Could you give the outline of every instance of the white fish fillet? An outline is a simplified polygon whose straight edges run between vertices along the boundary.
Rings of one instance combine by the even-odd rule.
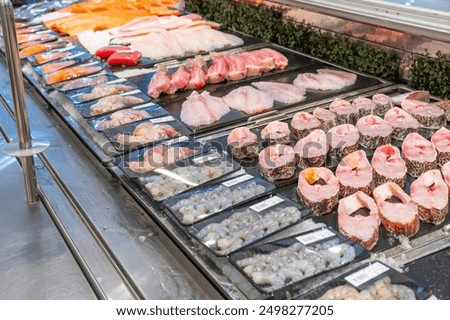
[[[274,102],[271,96],[264,92],[256,89],[250,86],[244,86],[230,92],[223,98],[224,102],[228,104],[231,108],[236,109],[243,112],[247,114],[257,114],[272,108]]]
[[[258,89],[266,92],[276,101],[283,103],[290,104],[299,103],[305,99],[305,89],[291,84],[272,82],[253,82],[252,85]]]

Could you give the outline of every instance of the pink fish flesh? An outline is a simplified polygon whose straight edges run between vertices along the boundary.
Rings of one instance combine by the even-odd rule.
[[[318,69],[317,74],[311,73],[307,73],[299,74],[294,81],[294,85],[304,87],[308,89],[319,90],[339,90],[347,86],[353,85],[356,81],[357,77],[356,75],[351,73],[334,70],[326,69]]]
[[[410,114],[418,120],[423,127],[430,128],[437,128],[443,125],[445,118],[445,112],[439,107],[429,103],[416,100],[405,99],[402,103],[401,107]]]
[[[345,124],[334,127],[328,131],[328,143],[331,149],[350,147],[351,146],[357,145],[360,138],[359,132],[355,126],[350,124]]]
[[[385,114],[384,119],[385,120],[394,128],[405,128],[403,129],[409,128],[418,130],[420,125],[418,121],[412,116],[404,110],[397,107],[395,107],[391,109]]]
[[[446,183],[449,189],[449,196],[450,194],[450,162],[448,162],[442,166],[441,170],[444,180]]]
[[[445,183],[439,170],[429,170],[423,174],[411,184],[411,198],[419,205],[419,213],[420,219],[428,223],[439,224],[443,221],[448,213],[448,194],[449,192],[447,184]]]
[[[374,200],[363,192],[358,191],[358,192],[340,200],[339,199],[338,216],[338,221],[339,231],[350,239],[360,244],[370,251],[377,243],[379,235],[379,229],[380,221],[378,208]],[[358,214],[360,212],[363,214]]]
[[[263,112],[272,108],[273,104],[273,100],[271,96],[264,92],[256,89],[250,86],[243,86],[232,91],[223,97],[224,102],[230,107],[237,110],[241,111],[247,114],[257,114]]]
[[[262,140],[268,144],[277,143],[283,143],[287,144],[290,140],[290,132],[288,124],[284,122],[276,121],[271,121],[261,132],[261,136]]]
[[[345,196],[355,190],[360,190],[370,194],[372,190],[373,176],[372,168],[366,156],[366,153],[362,150],[358,150],[344,157],[339,164],[336,170],[336,174],[341,186],[341,195]]]
[[[187,88],[188,84],[189,84],[190,74],[186,69],[184,66],[180,66],[175,73],[172,74],[170,82],[171,87],[175,88],[177,90],[182,90]]]
[[[405,178],[407,171],[406,165],[404,161],[401,156],[400,151],[397,147],[390,145],[385,145],[379,147],[376,149],[372,158],[372,166],[374,170],[375,175],[379,175],[382,182],[391,181],[395,182],[399,184],[403,187],[405,182]],[[377,182],[378,185],[382,183]]]
[[[278,145],[273,145],[266,148],[260,152],[259,157],[259,163],[261,167],[266,168],[277,168],[288,164],[295,163],[295,153],[292,147],[286,145],[280,144],[276,144]]]
[[[388,232],[395,235],[403,235],[410,237],[417,233],[419,229],[419,217],[417,204],[404,192],[400,186],[392,182],[388,182],[376,188],[373,193],[375,200],[379,209],[380,220]]]
[[[432,162],[436,161],[437,153],[435,148],[433,144],[429,141],[417,133],[412,133],[407,136],[403,142],[402,147],[402,152],[403,156],[410,160],[422,162]]]
[[[329,109],[335,113],[336,114],[338,123],[342,124],[346,123],[353,124],[355,123],[355,119],[358,114],[358,111],[355,106],[354,106],[348,101],[340,98],[336,98],[329,106]]]
[[[291,121],[291,126],[293,130],[293,135],[298,139],[305,137],[310,132],[315,129],[320,128],[321,124],[320,120],[319,120],[313,115],[309,113],[305,112],[297,112],[293,117]]]
[[[309,168],[302,170],[299,174],[297,192],[302,202],[312,210],[316,214],[322,214],[330,212],[337,205],[339,190],[339,182],[331,170],[323,167],[315,167],[313,168]]]
[[[244,52],[237,55],[244,61],[244,63],[247,71],[246,76],[258,76],[262,74],[264,68],[262,63],[255,55],[250,52]]]
[[[171,79],[165,67],[160,67],[162,68],[158,68],[154,75],[152,77],[149,84],[148,88],[148,92],[149,96],[153,98],[157,98],[159,97],[161,93],[163,93],[167,91],[171,88],[171,82],[170,84]]]
[[[431,137],[431,141],[439,153],[450,153],[450,130],[444,127],[442,127],[442,128],[435,132],[433,136]]]
[[[247,127],[240,127],[232,130],[227,139],[227,144],[236,147],[242,147],[248,145],[253,144],[258,142],[258,139],[255,133],[251,132]]]
[[[288,64],[288,60],[284,55],[277,51],[269,48],[264,48],[259,50],[260,51],[265,53],[269,56],[274,58],[274,61],[276,69],[285,69]]]
[[[227,80],[239,80],[244,79],[247,75],[247,70],[246,63],[244,59],[238,55],[227,55],[224,57],[227,64],[228,70]]]
[[[187,88],[190,89],[199,89],[203,88],[206,84],[207,81],[206,64],[202,56],[197,56],[190,64],[190,77]]]
[[[382,136],[382,137],[390,135],[392,132],[392,128],[390,124],[381,118],[373,115],[371,115],[360,118],[356,124],[356,127],[360,133],[360,134],[364,135],[373,136]]]
[[[221,98],[211,96],[206,90],[199,95],[195,90],[181,106],[181,110],[180,119],[185,123],[191,126],[196,127],[204,125],[208,125],[215,122],[230,111],[229,107],[223,102]]]
[[[154,124],[150,122],[146,122],[138,125],[133,132],[132,135],[124,134],[118,134],[116,137],[116,141],[124,146],[135,146],[158,141],[165,139],[174,137],[178,135],[178,133],[172,126],[165,124]]]
[[[328,151],[327,138],[325,132],[322,130],[314,130],[304,138],[300,139],[295,145],[294,150],[297,155],[302,158],[313,158],[322,156],[326,155]]]
[[[210,54],[213,59],[212,65],[209,67],[207,75],[208,81],[210,83],[219,83],[225,80],[228,76],[228,67],[224,57],[216,55],[212,55],[214,54],[212,53]]]
[[[295,86],[291,84],[274,82],[266,82],[260,81],[262,82],[255,82],[251,83],[251,85],[262,91],[266,92],[276,101],[287,104],[293,104],[301,102],[305,99],[305,89]]]
[[[362,116],[366,116],[372,114],[374,114],[376,104],[372,100],[365,97],[359,97],[354,100],[353,100],[352,104],[358,111],[360,117]]]

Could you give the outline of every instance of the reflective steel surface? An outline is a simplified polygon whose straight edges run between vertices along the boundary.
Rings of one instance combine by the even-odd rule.
[[[16,159],[0,155],[0,175],[3,182],[0,185],[0,274],[0,299],[97,299],[79,266],[69,250],[42,203],[26,206],[23,182],[20,178],[21,170]],[[0,139],[0,145],[4,144],[6,140]],[[3,113],[1,118],[3,123]]]

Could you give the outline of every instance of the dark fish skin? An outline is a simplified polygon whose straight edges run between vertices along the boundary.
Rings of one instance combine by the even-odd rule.
[[[316,215],[323,215],[323,214],[331,212],[337,206],[339,197],[339,193],[334,196],[328,199],[319,202],[315,202],[311,201],[306,197],[302,195],[298,188],[297,189],[297,193],[301,203],[310,208],[312,212]]]
[[[419,177],[419,176],[427,171],[438,168],[437,167],[437,161],[435,160],[432,162],[422,162],[408,159],[407,157],[403,155],[403,157],[405,160],[406,165],[408,174],[413,177]]]
[[[254,143],[249,145],[247,145],[240,147],[234,147],[230,145],[229,145],[233,156],[239,159],[250,158],[254,158],[258,157],[260,151],[258,141]]]
[[[450,152],[442,152],[438,150],[437,151],[438,154],[437,159],[437,163],[438,167],[441,167],[448,162],[450,162]]]
[[[395,128],[394,126],[392,134],[392,139],[394,139],[402,141],[406,138],[407,135],[413,132],[419,133],[419,128]]]
[[[445,114],[442,115],[437,117],[420,115],[412,113],[411,114],[412,116],[418,120],[422,127],[430,129],[438,129],[445,125]]]
[[[373,175],[375,184],[375,186],[378,186],[384,184],[388,182],[392,182],[397,184],[398,185],[402,188],[406,187],[405,186],[406,180],[406,174],[404,177],[400,178],[389,178],[380,174],[374,169],[373,171]]]
[[[364,135],[364,134],[360,132],[360,137],[359,144],[364,147],[368,149],[375,149],[380,146],[388,144],[390,144],[391,140],[391,134],[387,135],[386,137],[378,136],[372,137],[374,136]]]
[[[353,113],[345,114],[336,114],[336,119],[337,125],[346,124],[351,124],[355,125],[358,115],[357,111]]]
[[[329,154],[336,159],[339,160],[346,156],[347,155],[354,152],[358,150],[358,143],[360,142],[356,142],[354,145],[342,148],[340,148],[330,149]]]
[[[384,116],[390,109],[394,107],[394,104],[391,102],[387,104],[377,104],[377,102],[374,110],[374,114],[378,116],[383,118]]]
[[[420,219],[421,220],[425,222],[437,225],[441,224],[445,219],[445,218],[448,213],[448,203],[443,209],[439,210],[435,208],[426,208],[418,204],[418,211]]]
[[[293,127],[292,128],[292,134],[295,138],[299,140],[305,137],[311,133],[313,131],[317,129],[322,129],[322,127],[321,125],[316,127],[307,129],[297,129]]]
[[[293,161],[288,163],[282,166],[274,168],[267,168],[263,167],[260,163],[260,171],[263,177],[270,181],[281,180],[288,179],[294,176],[296,169],[296,165],[295,160]]]
[[[287,134],[285,136],[274,139],[266,138],[263,142],[265,146],[267,146],[279,144],[284,144],[288,145],[290,141],[290,136],[291,135]]]
[[[326,161],[326,154],[321,156],[315,157],[305,158],[298,156],[298,154],[297,153],[298,159],[299,167],[303,169],[305,168],[312,167],[319,167],[323,166]]]
[[[342,198],[344,198],[353,194],[357,192],[357,191],[361,191],[370,196],[375,188],[375,184],[373,178],[372,180],[367,186],[356,188],[349,186],[342,185],[340,181],[339,184],[339,189],[340,187],[339,193]]]

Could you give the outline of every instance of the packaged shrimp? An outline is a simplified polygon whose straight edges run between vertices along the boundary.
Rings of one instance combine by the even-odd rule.
[[[106,114],[122,109],[138,105],[149,102],[150,98],[148,96],[138,89],[134,90],[105,96],[97,100],[80,104],[76,104],[75,107],[81,114],[84,118],[89,118]],[[102,89],[100,90],[110,90],[108,85],[99,85]],[[114,84],[114,86],[118,87],[118,84]]]
[[[120,152],[131,152],[140,148],[167,140],[173,139],[177,137],[190,135],[191,133],[187,128],[172,116],[166,116],[162,117],[149,119],[126,124],[110,129],[104,130],[105,136],[109,139],[116,150]]]
[[[150,102],[128,108],[116,111],[107,115],[93,118],[88,121],[97,131],[102,131],[120,126],[121,125],[127,124],[147,119],[162,117],[168,115],[168,113],[165,109],[158,105],[152,102]]]
[[[238,250],[248,246],[288,227],[298,222],[309,215],[309,211],[302,208],[299,204],[294,202],[283,196],[277,194],[270,197],[266,197],[255,201],[247,205],[231,210],[225,211],[218,215],[195,224],[189,229],[189,233],[211,250],[218,256],[226,256]]]
[[[218,152],[213,152],[205,154],[199,155],[183,161],[180,161],[166,167],[161,168],[157,168],[143,177],[138,178],[137,181],[144,186],[146,190],[154,200],[161,201],[186,191],[210,182],[236,171],[240,168],[238,164],[233,161],[229,156]]]
[[[432,296],[429,290],[392,268],[378,261],[371,261],[305,294],[298,297],[297,299],[312,300],[424,300],[428,299]]]
[[[186,225],[190,225],[228,209],[233,208],[266,195],[275,190],[275,186],[269,182],[249,174],[245,174],[207,186],[198,188],[192,190],[170,198],[163,202],[164,206],[174,215],[181,224]]]
[[[230,260],[245,277],[262,293],[275,295],[276,298],[283,298],[282,293],[287,290],[294,290],[302,281],[365,258],[369,256],[369,252],[362,247],[349,240],[330,228],[320,228],[294,235],[287,238],[259,245],[255,245],[243,251],[238,252],[230,256]]]

